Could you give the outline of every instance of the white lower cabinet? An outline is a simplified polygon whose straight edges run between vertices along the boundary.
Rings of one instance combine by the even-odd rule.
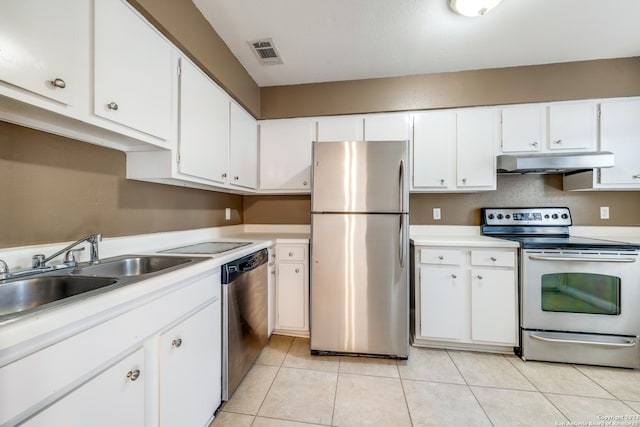
[[[414,345],[433,346],[447,348],[472,348],[476,349],[489,348],[493,351],[510,351],[518,344],[517,333],[518,327],[516,257],[514,248],[476,248],[432,247],[416,246],[415,251],[415,264],[413,289],[415,309],[415,315],[413,319]]]
[[[205,426],[221,401],[221,328],[213,326],[221,324],[221,301],[217,300],[163,334],[160,339],[160,425],[164,427],[173,426]]]
[[[308,244],[276,244],[276,317],[275,332],[286,335],[301,336],[309,336],[309,283]]]
[[[39,426],[46,427],[58,425],[68,427],[102,426],[106,427],[117,426],[143,426],[145,419],[145,379],[147,375],[144,364],[144,349],[139,349],[91,379],[21,425],[33,427]]]
[[[146,299],[128,310],[116,307],[95,314],[108,319],[93,325],[85,325],[78,331],[66,329],[78,327],[74,324],[54,331],[47,336],[65,337],[26,354],[3,351],[0,356],[0,425],[10,425],[49,426],[53,425],[76,426],[206,426],[221,402],[221,325],[220,268],[168,285],[172,290]],[[121,310],[111,316],[108,310]]]

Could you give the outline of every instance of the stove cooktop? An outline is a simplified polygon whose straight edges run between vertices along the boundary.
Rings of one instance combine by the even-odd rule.
[[[615,250],[636,250],[640,249],[640,245],[623,242],[573,236],[552,237],[512,236],[502,236],[495,235],[491,236],[508,240],[520,242],[522,247],[526,249],[569,249],[594,250],[598,249]]]
[[[217,254],[239,248],[251,244],[251,242],[204,242],[202,243],[196,244],[174,248],[161,251],[159,252],[168,253],[198,254]]]

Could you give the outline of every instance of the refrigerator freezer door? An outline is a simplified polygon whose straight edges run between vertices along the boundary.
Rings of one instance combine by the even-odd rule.
[[[361,214],[312,214],[312,230],[313,238],[311,264],[311,350],[317,352],[353,353],[404,357],[408,355],[409,342],[408,297],[408,214],[373,215]]]
[[[354,141],[336,142],[314,141],[313,146],[312,212],[354,212],[387,213],[408,212],[408,198],[407,163],[408,141]]]

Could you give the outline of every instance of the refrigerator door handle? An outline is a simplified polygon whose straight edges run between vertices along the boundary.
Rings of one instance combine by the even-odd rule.
[[[405,253],[404,249],[405,245],[404,238],[405,240],[404,226],[405,216],[404,214],[400,214],[400,224],[399,247],[399,259],[400,267],[404,269],[405,265]]]
[[[399,196],[400,206],[399,212],[403,213],[405,212],[404,208],[405,202],[405,183],[404,160],[400,160],[399,175],[399,187],[400,192]]]

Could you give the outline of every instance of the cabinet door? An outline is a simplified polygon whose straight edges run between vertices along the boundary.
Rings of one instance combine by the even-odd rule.
[[[230,151],[229,162],[229,183],[235,186],[239,186],[254,189],[257,187],[258,156],[258,130],[256,120],[249,114],[233,102],[230,103],[229,147]]]
[[[468,308],[465,302],[467,279],[463,274],[463,270],[459,268],[433,267],[422,265],[420,269],[420,333],[421,337],[454,340],[460,340],[464,338],[468,316],[467,315]]]
[[[317,120],[317,141],[359,141],[364,139],[363,118],[362,116],[340,116],[336,117],[322,117]]]
[[[471,336],[472,340],[516,345],[517,341],[517,319],[516,286],[515,272],[511,270],[472,269],[471,284]]]
[[[386,113],[384,114],[370,114],[365,116],[364,123],[364,138],[368,141],[381,141],[388,140],[392,141],[399,140],[408,140],[410,135],[409,132],[409,113]]]
[[[640,184],[640,101],[635,100],[628,102],[608,102],[601,104],[600,125],[601,150],[615,153],[615,167],[600,169],[600,184]]]
[[[221,402],[221,303],[218,299],[163,334],[160,339],[160,425],[164,427],[173,426],[205,426]]]
[[[476,109],[474,110],[462,110],[457,112],[457,141],[456,152],[457,164],[456,177],[458,189],[496,189],[496,170],[494,149],[495,145],[496,111],[487,109]]]
[[[225,183],[227,179],[228,152],[229,142],[229,101],[227,95],[211,80],[201,71],[187,60],[181,60],[180,90],[179,171],[185,174],[220,183]]]
[[[315,133],[315,121],[305,119],[285,119],[264,122],[260,123],[260,188],[264,190],[299,190],[310,191],[310,179],[312,144]]]
[[[549,136],[548,141],[550,150],[593,149],[595,149],[596,123],[596,105],[590,102],[586,103],[552,104],[548,107],[548,128]]]
[[[75,61],[80,53],[78,45],[80,18],[77,4],[78,0],[8,0],[2,2],[2,10],[0,14],[0,79],[13,85],[68,105],[74,103],[74,97],[79,91],[76,74],[79,70],[79,64]]]
[[[148,374],[144,368],[144,350],[140,349],[101,373],[25,422],[21,425],[33,427],[38,426],[46,427],[58,425],[68,427],[102,426],[106,427],[119,426],[143,426],[145,422],[145,378]]]
[[[428,188],[445,189],[450,185],[454,185],[455,154],[456,136],[456,113],[449,111],[442,112],[416,113],[413,117],[413,188]]]
[[[173,78],[174,72],[171,59],[172,47],[145,21],[121,0],[95,0],[94,19],[94,113],[98,116],[108,119],[134,129],[166,140],[170,137]]]
[[[304,263],[278,263],[277,268],[277,287],[276,291],[277,299],[277,320],[276,329],[308,330],[307,314],[308,292],[305,285],[306,283],[305,276],[306,272]]]
[[[540,106],[535,105],[533,106],[506,108],[502,110],[502,138],[501,145],[503,153],[512,152],[539,152],[543,144],[543,115],[544,109]]]

